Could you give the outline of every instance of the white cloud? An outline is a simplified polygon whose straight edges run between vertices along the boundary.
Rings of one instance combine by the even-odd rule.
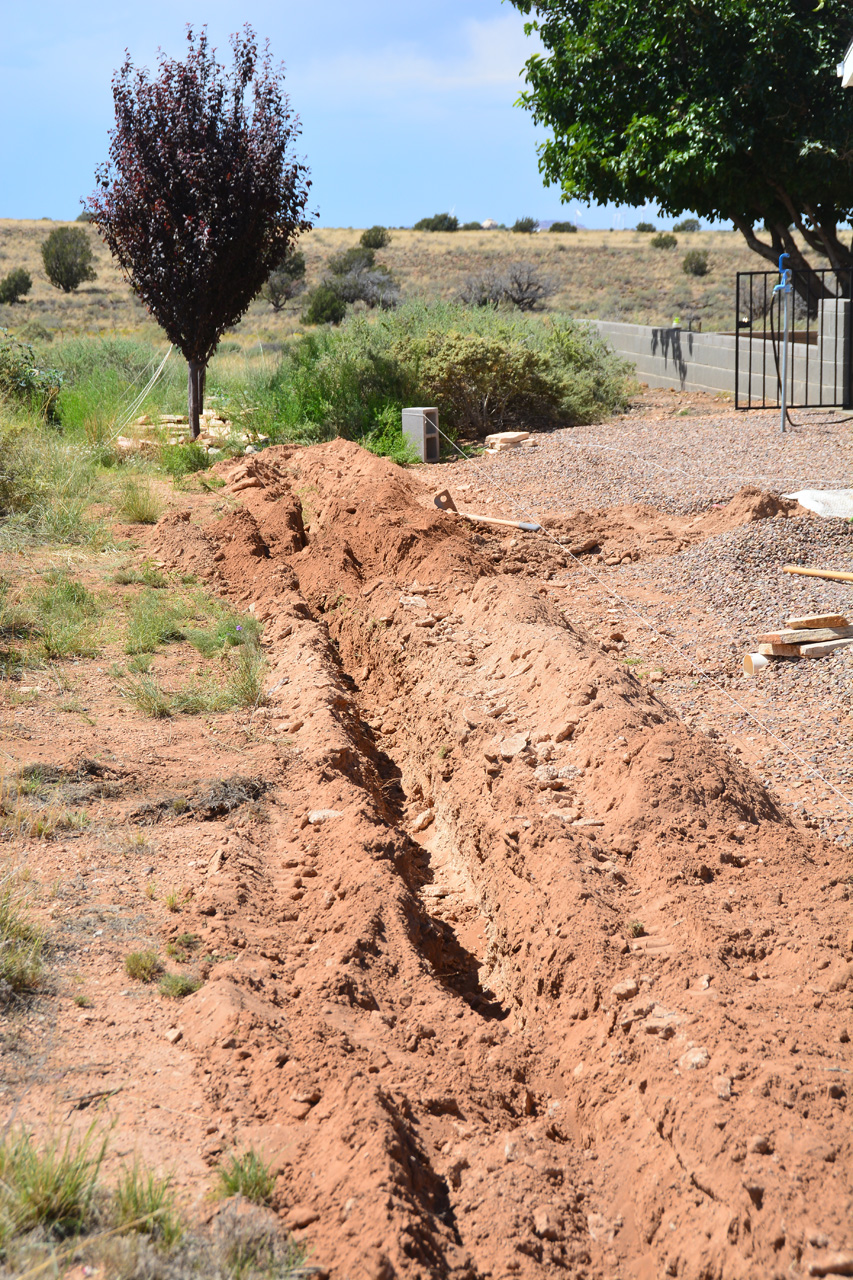
[[[410,97],[498,89],[503,97],[522,87],[520,74],[526,60],[541,47],[536,37],[526,37],[519,14],[508,13],[489,21],[470,20],[460,26],[457,56],[442,59],[410,44],[390,44],[379,50],[358,50],[313,60],[301,67],[293,66],[289,78],[294,94],[322,94],[325,98],[346,99],[354,109],[371,100],[397,98],[403,105]]]

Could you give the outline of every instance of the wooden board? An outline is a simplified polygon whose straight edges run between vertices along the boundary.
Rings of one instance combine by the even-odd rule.
[[[814,614],[787,618],[785,622],[785,627],[791,629],[811,629],[823,627],[845,627],[851,624],[846,616],[839,614]]]
[[[797,645],[787,644],[759,643],[757,652],[764,656],[774,656],[797,657],[801,656],[801,646]]]
[[[786,573],[807,576],[811,576],[833,580],[853,582],[853,573],[847,572],[828,570],[807,568],[795,565],[784,565],[781,570]]]
[[[801,656],[811,658],[819,658],[837,649],[850,647],[853,643],[853,639],[844,639],[822,643],[805,644],[801,648]]]
[[[853,637],[853,627],[847,626],[836,628],[815,628],[782,630],[777,633],[769,633],[758,636],[757,640],[759,644],[806,644],[814,642],[824,642]]]

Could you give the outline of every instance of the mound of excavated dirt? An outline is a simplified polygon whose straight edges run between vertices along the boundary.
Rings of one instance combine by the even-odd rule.
[[[278,1170],[283,1219],[310,1236],[316,1257],[336,1278],[440,1277],[794,1277],[820,1273],[850,1241],[847,906],[844,857],[783,817],[758,781],[700,733],[693,732],[573,623],[571,596],[560,611],[523,580],[499,573],[471,527],[424,504],[421,484],[389,463],[339,441],[300,451],[272,449],[225,472],[242,509],[200,526],[169,516],[152,531],[151,546],[165,562],[201,572],[266,621],[273,727],[292,742],[284,792],[287,822],[232,831],[193,885],[195,927],[206,948],[235,953],[184,1006],[182,1046],[196,1057],[213,1121],[261,1147]]]

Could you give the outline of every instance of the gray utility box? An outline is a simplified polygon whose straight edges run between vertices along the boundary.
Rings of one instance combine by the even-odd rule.
[[[402,409],[402,432],[404,437],[423,462],[438,463],[440,454],[438,424],[438,409],[434,407],[413,407]]]

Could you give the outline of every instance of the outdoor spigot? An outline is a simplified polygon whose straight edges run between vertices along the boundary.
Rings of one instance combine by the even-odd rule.
[[[779,263],[780,283],[774,287],[773,293],[791,293],[793,289],[792,282],[792,272],[790,268],[786,268],[783,264],[790,259],[790,255],[786,253],[782,253],[779,258]]]

